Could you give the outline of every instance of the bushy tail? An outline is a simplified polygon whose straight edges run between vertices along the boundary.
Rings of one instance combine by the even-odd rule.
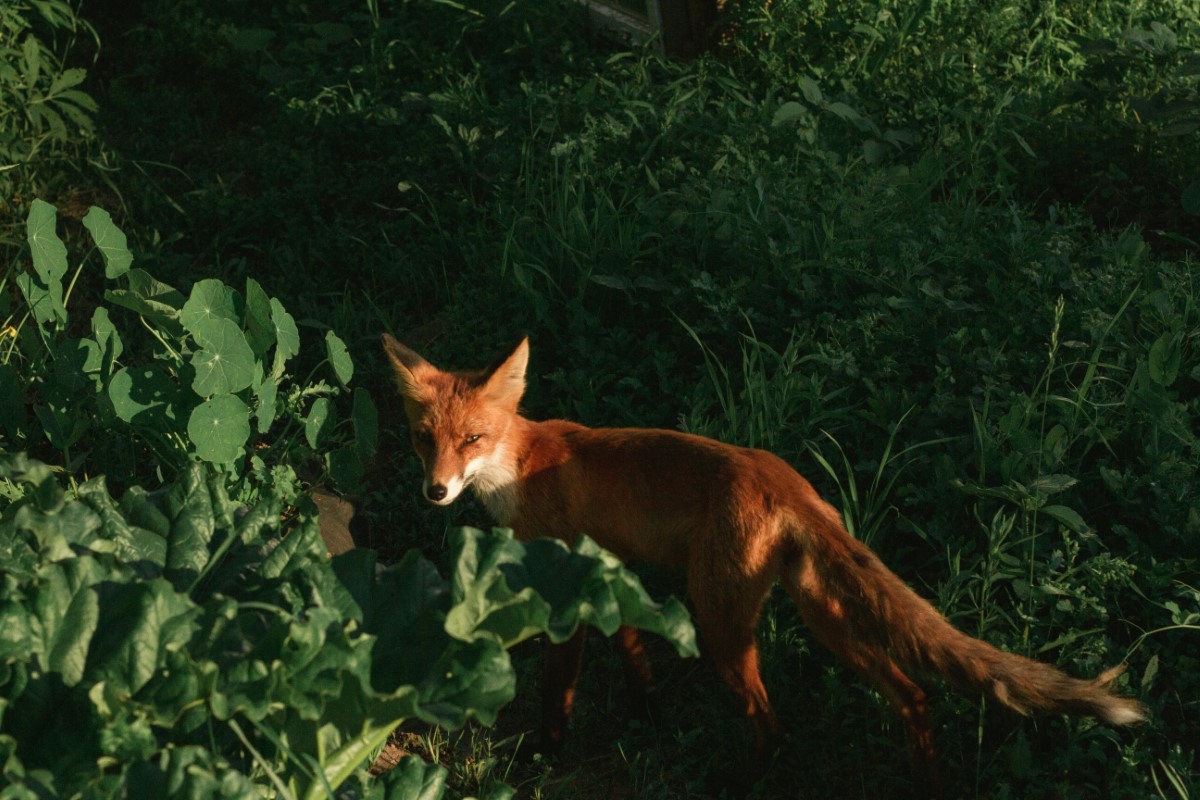
[[[788,589],[802,607],[813,602],[813,587],[840,605],[841,625],[845,628],[840,635],[858,637],[859,651],[890,659],[907,671],[938,673],[957,691],[969,694],[981,692],[1025,716],[1035,711],[1092,716],[1117,727],[1146,721],[1147,709],[1138,701],[1111,693],[1111,682],[1124,671],[1124,665],[1113,667],[1092,680],[1076,679],[1047,664],[1002,651],[960,631],[886,567],[875,554],[836,525],[801,534],[799,543],[809,561],[808,585],[795,584]]]

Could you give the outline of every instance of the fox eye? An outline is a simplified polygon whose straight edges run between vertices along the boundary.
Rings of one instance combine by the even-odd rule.
[[[480,434],[474,434],[466,437],[463,444],[470,445],[476,443],[480,439],[482,435]]]
[[[422,429],[413,432],[413,435],[417,442],[423,445],[428,445],[433,443],[433,437],[430,431]]]

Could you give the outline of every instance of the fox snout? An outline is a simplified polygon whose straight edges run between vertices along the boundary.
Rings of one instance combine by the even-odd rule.
[[[432,504],[440,506],[447,506],[456,500],[468,483],[463,477],[455,475],[448,478],[437,477],[427,472],[422,489],[425,499]]]

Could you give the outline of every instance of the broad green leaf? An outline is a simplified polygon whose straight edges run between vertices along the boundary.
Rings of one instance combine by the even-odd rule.
[[[195,378],[192,384],[193,390],[203,398],[218,394],[230,394],[238,392],[251,386],[254,380],[256,360],[245,336],[237,324],[228,319],[216,318],[203,323],[203,348],[192,355],[191,363],[195,371]]]
[[[4,722],[4,733],[0,735],[0,764],[3,768],[3,777],[0,781],[0,796],[7,800],[49,800],[71,796],[70,785],[83,783],[80,774],[88,771],[96,754],[90,744],[95,727],[89,704],[81,691],[65,686],[57,676],[32,669],[28,681],[24,677],[26,670],[5,670],[8,676],[3,706],[7,706]],[[16,751],[30,761],[28,767],[40,766],[21,775],[20,761],[16,761],[17,774],[13,774],[14,760],[7,755]],[[72,742],[72,747],[63,747],[63,742]]]
[[[172,487],[167,498],[165,513],[168,519],[167,548],[164,566],[169,574],[187,573],[193,576],[197,575],[207,566],[209,559],[209,546],[219,525],[217,509],[214,508],[213,497],[202,466],[194,464],[182,474]],[[183,590],[187,584],[176,581],[178,589]]]
[[[193,287],[188,299],[181,309],[179,317],[181,323],[203,348],[208,348],[213,338],[220,336],[224,326],[218,323],[231,322],[240,331],[236,294],[233,289],[218,279],[206,279],[197,282]]]
[[[237,657],[221,664],[221,682],[208,701],[215,719],[228,720],[240,715],[256,722],[264,720],[271,711],[272,695],[278,683],[278,669],[272,669],[275,655],[282,649],[284,624],[281,620],[241,615],[222,630],[222,639],[236,646]]]
[[[109,290],[105,291],[105,299],[117,305],[132,310],[148,319],[162,323],[168,323],[168,329],[175,333],[183,331],[178,322],[180,311],[186,300],[181,293],[173,287],[158,280],[145,271],[138,268],[131,268],[126,275],[128,289]]]
[[[25,72],[25,83],[28,88],[37,86],[40,74],[42,62],[39,40],[30,33],[25,39],[23,49]]]
[[[292,618],[283,647],[277,657],[283,664],[274,699],[284,703],[302,719],[320,721],[326,714],[326,705],[339,697],[343,690],[343,680],[369,681],[370,645],[364,641],[351,642],[346,633],[340,613],[334,608],[312,607],[301,617]]]
[[[1141,691],[1144,693],[1148,692],[1152,686],[1159,672],[1160,664],[1158,654],[1151,656],[1147,664],[1140,682]]]
[[[76,491],[78,498],[97,514],[101,522],[100,535],[113,543],[113,552],[126,563],[136,565],[139,570],[147,570],[152,567],[162,569],[166,562],[167,530],[160,511],[147,501],[144,493],[134,486],[118,505],[109,494],[105,478],[101,476],[84,482]],[[150,527],[140,527],[147,519]],[[141,507],[142,502],[149,506],[149,511]]]
[[[1160,55],[1175,49],[1178,44],[1178,37],[1171,29],[1156,20],[1151,25],[1151,31],[1133,28],[1124,31],[1123,37],[1126,41],[1155,55]]]
[[[53,102],[55,108],[66,116],[81,130],[89,134],[94,130],[94,121],[93,116],[98,109],[98,104],[87,94],[79,90],[65,90],[55,98]]]
[[[325,343],[327,355],[332,365],[338,380],[344,386],[348,385],[353,375],[354,369],[353,363],[342,340],[332,331],[327,331],[325,338]]]
[[[64,493],[58,485],[56,478],[57,470],[53,467],[35,459],[30,458],[24,453],[7,453],[0,450],[0,476],[16,484],[30,487],[33,491],[31,498],[41,511],[58,510],[64,504]]]
[[[1162,335],[1155,341],[1150,350],[1148,362],[1149,373],[1152,380],[1160,386],[1167,387],[1173,384],[1178,374],[1182,358],[1179,334],[1169,333]]]
[[[328,754],[322,764],[325,782],[314,780],[305,796],[306,800],[319,800],[325,796],[324,783],[337,788],[365,763],[379,752],[395,729],[404,719],[400,718],[369,726],[361,733]],[[427,764],[421,757],[412,756],[404,758],[397,767],[381,779],[387,781],[387,785],[396,787],[392,796],[406,800],[438,800],[444,795],[446,772],[439,764]],[[417,762],[415,767],[408,762]]]
[[[119,507],[125,519],[131,524],[149,531],[157,535],[165,541],[169,537],[171,525],[170,520],[158,506],[152,501],[150,493],[140,486],[133,486],[120,498]],[[165,566],[165,553],[156,563]]]
[[[445,796],[448,772],[440,764],[428,763],[417,754],[410,754],[403,757],[393,770],[375,779],[385,787],[384,800],[439,800]]]
[[[6,597],[5,602],[0,602],[0,663],[28,663],[35,654],[34,645],[37,638],[33,629],[34,615],[28,612],[22,604],[17,602],[9,602]],[[0,702],[0,719],[5,705]],[[11,572],[11,565],[6,563],[6,571]],[[3,758],[0,754],[0,768],[3,768]]]
[[[237,604],[228,598],[210,598],[205,604],[198,621],[200,629],[192,638],[186,650],[168,649],[165,655],[163,668],[139,693],[137,705],[151,715],[151,721],[165,728],[174,727],[176,731],[185,730],[208,721],[209,715],[205,701],[212,696],[220,680],[219,665],[206,658],[207,639],[209,619],[231,616],[236,613]]]
[[[516,681],[508,652],[493,640],[479,639],[468,643],[458,642],[444,650],[442,657],[433,664],[424,680],[417,686],[420,691],[417,716],[427,722],[457,729],[473,718],[485,725],[493,725],[499,711],[516,696]]]
[[[1028,485],[1030,495],[1037,498],[1044,498],[1065,491],[1078,483],[1076,478],[1063,474],[1052,474],[1039,477]]]
[[[26,227],[27,237],[30,246],[35,271],[44,285],[51,286],[60,282],[68,268],[66,247],[56,234],[56,222],[57,212],[54,206],[36,198],[31,205]]]
[[[94,341],[65,338],[52,344],[50,348],[53,359],[53,365],[47,382],[43,389],[43,394],[48,402],[57,402],[77,408],[84,397],[80,394],[92,389],[94,385],[87,375],[87,363],[95,357],[97,345]]]
[[[448,587],[436,568],[415,549],[407,551],[399,563],[383,568],[377,565],[378,556],[375,551],[363,548],[350,550],[333,558],[331,564],[338,579],[346,588],[353,606],[343,611],[344,616],[357,622],[364,631],[376,632],[391,621],[385,609],[395,596],[391,590],[401,585],[411,591],[418,604],[444,610],[448,607]],[[386,576],[391,570],[400,573],[398,577]]]
[[[149,720],[144,717],[125,713],[120,713],[99,729],[98,739],[101,750],[107,755],[121,762],[138,762],[152,758],[158,750],[159,746],[156,734]],[[93,690],[108,688],[108,684],[102,682],[93,686]]]
[[[92,558],[75,558],[48,565],[41,573],[34,602],[42,655],[42,666],[47,670],[61,673],[63,681],[67,686],[72,686],[82,681],[89,645],[99,622],[99,601],[91,586],[108,576]]]
[[[348,447],[344,447],[326,453],[326,463],[328,471],[340,489],[347,492],[353,492],[359,488],[359,484],[365,471],[363,463],[354,449]]]
[[[772,127],[778,127],[787,124],[792,124],[804,121],[805,122],[811,121],[812,117],[811,113],[805,105],[795,101],[790,101],[782,104],[775,113],[772,120]]]
[[[201,464],[193,463],[190,468],[182,472],[163,502],[163,512],[168,521],[166,568],[168,576],[180,591],[184,590],[208,567],[212,554],[210,550],[218,529],[234,529],[234,514],[236,507],[230,500],[224,487],[224,481],[216,471],[210,470]]]
[[[294,320],[277,299],[273,298],[270,301],[272,322],[275,328],[276,348],[271,376],[277,379],[283,375],[286,362],[299,353],[300,340],[298,330]]]
[[[105,262],[105,277],[111,280],[115,279],[128,272],[134,259],[128,248],[126,236],[112,221],[111,216],[103,209],[93,206],[82,221],[102,254]]]
[[[445,581],[437,572],[435,567],[414,549],[407,552],[400,562],[381,569],[377,569],[375,553],[365,550],[354,550],[333,559],[334,571],[359,608],[360,628],[378,638],[373,651],[372,684],[378,691],[391,694],[406,685],[416,685],[427,678],[452,642],[444,627],[445,613],[449,606],[449,595]]]
[[[122,421],[161,431],[171,430],[175,424],[181,399],[180,388],[173,378],[168,374],[164,365],[157,364],[146,367],[126,367],[118,371],[109,382],[108,395],[117,415]]]
[[[836,115],[840,118],[852,123],[859,131],[875,131],[875,126],[871,122],[855,109],[843,102],[838,101],[829,104],[825,106],[825,110]]]
[[[123,796],[131,798],[256,798],[264,796],[261,788],[245,775],[231,768],[227,761],[207,748],[196,745],[179,745],[162,749],[160,757],[130,764],[123,778]]]
[[[99,372],[105,376],[110,373],[114,362],[118,359],[123,352],[123,342],[115,326],[112,322],[107,308],[101,306],[96,308],[93,314],[91,325],[94,339],[97,345],[97,362],[89,361],[84,370],[90,372]]]
[[[26,300],[27,305],[35,321],[41,324],[52,323],[64,324],[69,316],[63,302],[62,282],[54,279],[48,286],[41,283],[37,276],[26,273],[16,275],[16,282]]]
[[[265,378],[259,385],[255,393],[256,407],[255,406],[256,429],[259,434],[267,434],[277,415],[276,405],[278,392],[277,384],[271,378]]]
[[[635,577],[619,560],[586,537],[581,537],[572,550],[560,540],[541,539],[523,543],[512,540],[510,531],[497,531],[490,534],[464,527],[453,532],[453,542],[458,554],[451,592],[457,602],[446,615],[446,630],[453,636],[469,641],[483,635],[508,647],[544,629],[556,643],[567,640],[581,624],[589,624],[609,636],[621,625],[630,625],[656,633],[671,641],[681,655],[697,655],[695,632],[684,606],[672,597],[662,606],[652,600]]]
[[[54,96],[59,96],[67,90],[82,83],[86,78],[87,73],[86,69],[80,68],[69,68],[61,71],[52,83],[48,93]]]
[[[1163,419],[1171,412],[1173,400],[1162,384],[1153,379],[1147,360],[1143,360],[1138,363],[1134,373],[1133,390],[1133,397],[1138,405],[1156,419]]]
[[[332,432],[334,426],[333,411],[333,406],[330,400],[324,396],[315,400],[306,419],[305,426],[305,434],[307,442],[312,449],[317,450],[321,440]]]
[[[245,302],[245,329],[246,337],[254,353],[261,358],[276,341],[275,328],[272,320],[270,299],[259,283],[252,278],[247,278]]]
[[[147,272],[138,268],[133,268],[127,274],[130,291],[134,292],[137,296],[174,310],[177,316],[186,301],[182,293],[173,287],[155,278]]]
[[[97,585],[101,623],[96,629],[89,652],[87,670],[89,680],[107,681],[119,690],[132,694],[144,686],[160,668],[168,649],[186,646],[193,632],[198,609],[186,595],[181,594],[166,580],[158,578],[149,581],[128,583],[107,582]]]
[[[360,459],[365,461],[373,457],[376,451],[378,440],[378,413],[369,393],[365,389],[355,388],[353,397],[352,420],[355,436],[355,448]]]
[[[800,88],[806,99],[810,104],[819,105],[823,103],[823,95],[818,85],[815,80],[808,76],[802,76],[799,81]]]
[[[27,417],[23,386],[19,376],[14,366],[6,363],[0,363],[0,431],[6,432],[10,436],[15,437],[18,430],[24,426]]]
[[[65,450],[73,446],[89,428],[89,418],[80,414],[74,405],[57,400],[34,406],[34,411],[50,444],[58,450]]]
[[[1073,509],[1069,507],[1061,505],[1047,505],[1040,510],[1061,523],[1071,530],[1077,533],[1083,533],[1088,531],[1089,527],[1082,517]]]
[[[193,410],[188,423],[188,435],[195,447],[197,456],[202,460],[214,463],[228,463],[242,456],[251,432],[249,421],[250,410],[242,400],[232,394],[219,394],[212,397]]]

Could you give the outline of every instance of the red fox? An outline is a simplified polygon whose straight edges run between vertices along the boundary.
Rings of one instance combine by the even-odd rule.
[[[1114,667],[1092,680],[1075,679],[1048,665],[1002,651],[959,631],[888,569],[871,550],[848,534],[838,512],[801,476],[776,455],[675,431],[647,429],[592,429],[564,420],[533,422],[518,414],[530,349],[526,338],[488,370],[455,372],[440,370],[385,333],[381,340],[397,376],[414,447],[424,467],[423,497],[437,505],[448,505],[469,486],[500,525],[513,528],[518,539],[547,536],[569,540],[583,532],[628,563],[636,560],[685,568],[694,616],[705,649],[741,702],[753,735],[752,770],[764,770],[780,730],[759,674],[755,634],[760,607],[778,577],[815,636],[887,699],[905,722],[915,769],[935,794],[941,791],[926,695],[905,672],[935,673],[964,693],[981,693],[1022,714],[1040,711],[1094,716],[1113,726],[1144,722],[1148,713],[1138,701],[1113,694],[1108,687],[1125,667]],[[583,631],[573,641],[549,648],[541,734],[546,745],[558,744],[565,730],[583,657]],[[622,628],[615,638],[629,674],[635,681],[649,681],[649,669],[635,630]]]

